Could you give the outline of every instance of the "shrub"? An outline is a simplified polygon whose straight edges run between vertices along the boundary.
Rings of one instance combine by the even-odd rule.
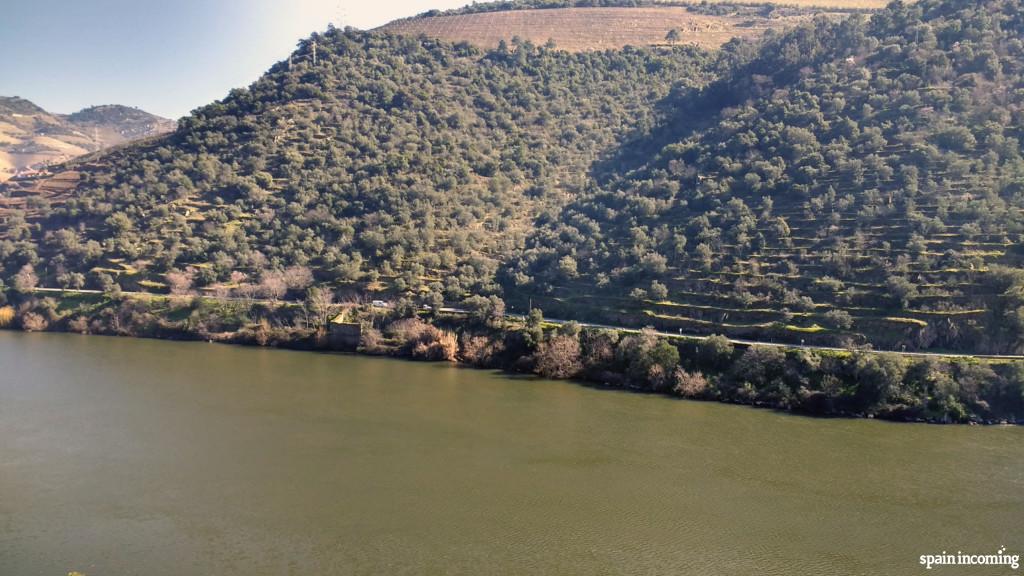
[[[413,345],[410,355],[415,359],[431,361],[447,361],[452,362],[456,361],[458,353],[458,342],[454,333],[440,330],[430,325],[429,329],[423,333],[420,340]]]
[[[685,398],[704,398],[708,395],[709,384],[705,376],[699,371],[690,372],[686,371],[681,368],[677,368],[674,375],[674,393]]]

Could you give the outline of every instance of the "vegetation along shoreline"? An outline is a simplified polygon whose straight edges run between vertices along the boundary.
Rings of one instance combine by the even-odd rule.
[[[109,292],[46,292],[9,290],[0,297],[0,328],[35,332],[45,331],[172,340],[199,341],[311,351],[333,351],[425,361],[456,363],[463,366],[574,381],[602,388],[659,394],[669,397],[747,405],[819,417],[875,418],[906,422],[1006,425],[1024,422],[1024,362],[963,356],[919,357],[867,350],[831,351],[760,345],[737,345],[722,335],[705,338],[669,337],[654,331],[583,327],[576,323],[548,321],[536,307],[526,316],[506,315],[504,302],[497,298],[472,297],[457,308],[418,306],[407,300],[367,302],[355,296],[336,302],[332,292],[309,286],[303,299],[240,297]]]

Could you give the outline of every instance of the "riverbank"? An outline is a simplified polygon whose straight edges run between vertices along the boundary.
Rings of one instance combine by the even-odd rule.
[[[699,341],[666,337],[650,331],[631,332],[548,323],[536,309],[528,317],[510,319],[485,306],[468,313],[385,308],[355,301],[340,305],[311,296],[302,302],[111,294],[23,295],[9,292],[7,305],[0,309],[0,327],[36,331],[53,331],[177,340],[201,340],[231,344],[356,353],[462,365],[578,381],[602,387],[753,406],[817,416],[875,418],[913,422],[999,424],[1020,423],[1024,416],[1024,363],[967,359],[913,358],[863,351],[811,351],[762,346],[737,346],[722,336]]]

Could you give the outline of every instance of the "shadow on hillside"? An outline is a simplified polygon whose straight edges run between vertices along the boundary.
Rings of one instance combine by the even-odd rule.
[[[618,146],[610,150],[592,165],[590,175],[599,185],[604,185],[630,172],[644,168],[667,145],[682,141],[716,123],[721,107],[714,105],[707,88],[687,87],[677,88],[654,106],[660,121],[652,130],[638,130],[626,136]]]

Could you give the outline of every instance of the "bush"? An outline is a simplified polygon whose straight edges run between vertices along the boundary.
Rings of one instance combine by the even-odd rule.
[[[21,317],[20,321],[22,329],[28,332],[38,332],[45,331],[48,326],[48,321],[40,315],[34,312],[25,312]]]
[[[674,387],[673,389],[676,394],[685,398],[703,398],[708,395],[709,387],[709,383],[706,377],[702,373],[697,371],[691,372],[686,371],[681,368],[677,368],[674,375]]]

